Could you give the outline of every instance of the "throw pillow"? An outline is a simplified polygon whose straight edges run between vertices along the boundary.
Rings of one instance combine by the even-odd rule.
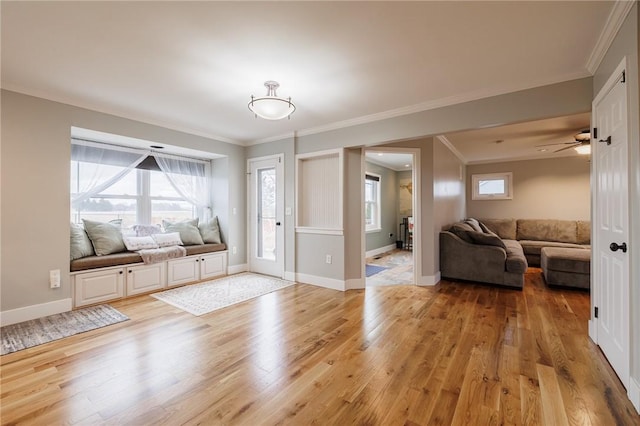
[[[502,240],[496,235],[487,234],[482,232],[473,231],[469,231],[468,234],[471,239],[472,239],[473,243],[483,245],[488,245],[500,247],[506,250],[506,246]]]
[[[165,247],[172,246],[183,245],[183,243],[178,232],[174,232],[170,233],[156,234],[150,235],[159,247]]]
[[[205,244],[198,228],[198,218],[195,219],[178,222],[172,222],[163,220],[163,226],[166,232],[179,232],[183,245],[200,245]]]
[[[154,234],[158,234],[162,233],[160,226],[156,225],[145,225],[137,224],[133,226],[133,230],[135,231],[137,237],[139,237],[150,236]]]
[[[125,245],[128,251],[136,251],[144,249],[154,249],[159,247],[155,240],[150,236],[135,237],[133,236],[124,236],[123,239]]]
[[[477,219],[472,218],[468,218],[463,221],[468,224],[472,227],[474,231],[479,232],[483,232],[483,230],[480,225],[480,224]]]
[[[473,243],[473,241],[468,234],[469,232],[473,232],[473,228],[467,223],[462,222],[458,222],[451,226],[448,232],[451,232],[467,243]]]
[[[218,220],[217,216],[207,222],[198,224],[198,227],[204,243],[210,243],[219,244],[221,243],[221,239]]]
[[[84,227],[88,236],[91,241],[97,256],[106,255],[125,251],[125,246],[122,237],[120,227],[113,224],[83,219]]]
[[[72,223],[70,225],[70,256],[71,260],[79,259],[85,257],[95,255],[94,249],[90,239],[82,226]]]

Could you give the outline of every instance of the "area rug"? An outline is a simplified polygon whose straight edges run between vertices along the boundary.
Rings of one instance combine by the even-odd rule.
[[[296,283],[252,273],[243,273],[199,284],[186,286],[151,295],[162,301],[192,314],[198,316],[257,297],[294,285]]]
[[[109,305],[99,305],[81,309],[5,326],[0,329],[2,344],[1,355],[7,354],[46,343],[66,337],[111,325],[130,319]]]
[[[376,265],[366,264],[365,267],[365,273],[366,277],[370,277],[374,275],[387,269],[389,269],[388,268]]]

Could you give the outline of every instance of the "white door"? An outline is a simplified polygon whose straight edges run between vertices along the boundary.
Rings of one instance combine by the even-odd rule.
[[[284,192],[283,155],[272,157],[248,160],[249,178],[249,269],[253,272],[280,277],[284,276],[284,229],[283,222]]]
[[[597,342],[624,385],[628,387],[630,339],[629,334],[629,266],[628,163],[627,94],[622,72],[619,70],[616,76],[596,99],[594,111],[595,125],[598,134],[591,142],[594,147],[594,168],[595,202],[594,221],[595,243],[593,247],[593,258],[595,275],[592,279],[595,305],[597,309]]]

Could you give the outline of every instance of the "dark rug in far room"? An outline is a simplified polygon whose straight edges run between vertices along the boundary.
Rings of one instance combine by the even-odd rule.
[[[128,320],[129,318],[109,305],[98,305],[23,322],[9,325],[0,328],[2,346],[0,356],[67,337]]]
[[[366,264],[365,267],[365,273],[366,277],[370,277],[387,269],[389,269],[388,268],[376,265]]]

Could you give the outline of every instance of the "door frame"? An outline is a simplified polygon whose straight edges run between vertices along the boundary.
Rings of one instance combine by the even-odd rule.
[[[606,246],[608,242],[600,241],[596,226],[599,220],[598,207],[599,200],[597,190],[597,185],[594,181],[598,175],[598,163],[594,160],[599,147],[598,142],[592,137],[591,146],[592,151],[591,156],[591,235],[592,244],[591,257],[591,308],[590,319],[588,323],[588,333],[594,343],[598,344],[598,320],[595,316],[594,308],[600,304],[600,286],[597,279],[600,269],[596,255],[602,246]],[[592,102],[592,113],[591,120],[593,133],[593,128],[597,123],[596,107],[604,99],[619,81],[623,71],[627,74],[627,58],[623,57],[620,63],[612,73]],[[627,297],[627,310],[629,314],[627,328],[628,332],[627,341],[627,352],[625,357],[626,365],[626,377],[621,377],[620,372],[616,372],[629,392],[631,365],[631,298]],[[629,115],[629,102],[630,98],[629,89],[629,84],[625,84],[627,104],[626,108],[627,120],[627,147],[630,153],[630,140],[632,119]],[[629,244],[629,251],[628,292],[631,292],[631,261],[634,250],[633,244]],[[627,199],[631,201],[630,193],[632,186],[629,178],[632,171],[627,163]],[[627,229],[631,238],[631,217],[628,217]]]
[[[286,256],[285,237],[285,214],[284,210],[285,200],[285,185],[284,181],[285,159],[284,153],[280,153],[266,156],[248,158],[246,170],[247,184],[247,265],[248,271],[252,272],[253,267],[252,263],[253,257],[252,245],[254,236],[252,234],[251,217],[252,205],[251,192],[252,178],[251,171],[252,163],[271,160],[278,160],[278,164],[276,172],[276,176],[280,173],[281,178],[277,179],[276,188],[277,195],[276,198],[276,217],[282,224],[276,228],[276,245],[282,248],[281,257],[278,261],[280,267],[276,276],[284,279],[285,271],[285,260]]]
[[[365,196],[364,192],[366,165],[366,152],[380,152],[412,154],[413,158],[412,169],[412,212],[414,219],[413,248],[412,252],[413,260],[414,285],[422,285],[422,218],[420,201],[421,181],[421,167],[420,163],[421,149],[417,148],[389,147],[380,146],[376,147],[367,147],[363,148],[361,158],[361,206],[360,210],[362,227],[361,232],[361,275],[363,282],[363,288],[366,288],[366,275],[365,271],[366,257],[366,230],[364,214]]]

